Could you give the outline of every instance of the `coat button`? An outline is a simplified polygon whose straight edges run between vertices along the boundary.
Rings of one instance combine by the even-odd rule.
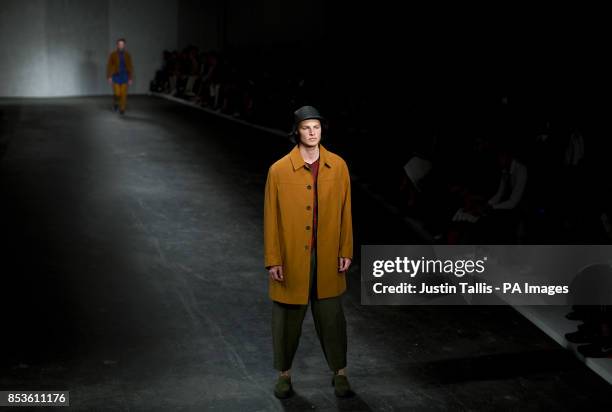
[[[307,205],[306,208],[306,210],[311,210],[311,206],[309,205]]]
[[[310,226],[306,226],[306,230],[310,230]]]
[[[305,245],[304,248],[306,250],[308,250],[308,245]]]
[[[306,187],[309,191],[310,189],[311,191],[312,187],[311,185],[307,185]]]

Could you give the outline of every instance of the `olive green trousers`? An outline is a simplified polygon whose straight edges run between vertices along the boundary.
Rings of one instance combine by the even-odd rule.
[[[342,307],[341,296],[323,299],[317,299],[316,272],[316,251],[311,254],[310,289],[309,299],[316,331],[327,362],[330,369],[335,372],[346,367],[347,342],[346,321]],[[272,316],[272,325],[274,360],[274,368],[280,371],[285,371],[290,369],[297,350],[302,329],[302,324],[307,311],[308,305],[299,305],[287,304],[273,301]]]

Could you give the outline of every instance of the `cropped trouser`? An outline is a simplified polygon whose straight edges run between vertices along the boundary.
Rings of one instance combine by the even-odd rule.
[[[311,255],[310,288],[309,299],[316,331],[327,362],[330,369],[335,372],[346,366],[347,341],[346,322],[342,307],[341,296],[322,299],[317,299],[316,272],[316,252],[313,248]],[[274,355],[274,368],[280,371],[290,370],[299,342],[304,318],[309,304],[299,305],[287,304],[273,301],[272,318],[273,345]]]

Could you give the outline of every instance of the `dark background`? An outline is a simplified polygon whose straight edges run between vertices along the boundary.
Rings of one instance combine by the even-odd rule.
[[[227,410],[336,408],[348,410],[395,409],[524,409],[579,409],[589,402],[610,407],[609,386],[572,355],[511,308],[365,307],[359,304],[359,244],[447,243],[453,213],[470,199],[490,197],[499,183],[498,151],[509,150],[528,167],[529,177],[521,218],[522,236],[507,237],[508,243],[610,243],[610,228],[603,223],[612,211],[609,159],[610,34],[603,10],[573,7],[412,5],[387,2],[361,4],[317,1],[144,1],[10,0],[0,3],[0,226],[2,238],[1,311],[5,320],[1,388],[71,389],[80,408],[222,408]],[[284,132],[290,130],[293,111],[302,104],[317,105],[330,124],[323,143],[346,159],[352,174],[356,257],[346,301],[351,347],[351,375],[359,396],[349,404],[336,403],[327,387],[328,377],[310,323],[296,364],[303,397],[283,406],[273,398],[268,302],[262,266],[261,207],[267,167],[292,148],[286,137],[230,122],[210,111]],[[118,37],[125,37],[137,68],[125,118],[112,114],[104,64]],[[222,101],[213,103],[204,86],[194,97],[187,94],[189,53],[204,70],[209,56],[218,58]],[[414,205],[407,205],[401,168],[415,153],[434,162],[434,174]],[[584,155],[577,165],[563,163],[570,137],[578,131],[584,140]],[[138,96],[153,91],[205,107],[208,113],[154,97]],[[175,53],[171,66],[163,62],[163,52]],[[169,77],[176,76],[176,89],[171,89]],[[199,73],[195,84],[207,86]]]

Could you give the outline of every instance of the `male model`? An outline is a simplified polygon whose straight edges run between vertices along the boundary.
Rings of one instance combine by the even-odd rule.
[[[320,143],[325,121],[313,106],[304,106],[296,111],[293,133],[296,144],[292,151],[271,166],[268,173],[265,191],[264,221],[265,266],[269,273],[269,295],[273,302],[272,323],[274,366],[280,373],[273,393],[279,398],[289,397],[293,392],[290,373],[292,362],[298,346],[303,320],[310,302],[316,330],[328,365],[333,372],[332,383],[336,396],[343,397],[353,395],[345,372],[347,345],[346,323],[340,297],[346,289],[346,273],[353,257],[350,177],[346,163],[341,157],[325,149]]]
[[[133,69],[132,60],[130,54],[125,50],[126,40],[122,38],[117,40],[116,45],[116,49],[110,54],[107,65],[107,76],[109,84],[113,86],[113,111],[119,110],[120,114],[124,114],[126,107],[128,85],[132,85]]]

